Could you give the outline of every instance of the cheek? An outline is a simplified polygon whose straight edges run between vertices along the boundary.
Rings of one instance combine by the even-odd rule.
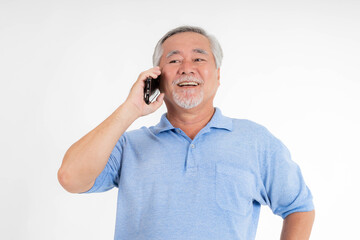
[[[211,65],[206,65],[199,67],[199,73],[204,80],[208,79],[210,80],[211,78],[211,80],[215,78],[217,78],[217,69]]]
[[[178,67],[175,65],[166,64],[161,68],[162,74],[163,75],[167,76],[165,77],[170,77],[175,76],[178,70]]]
[[[168,73],[162,72],[160,82],[160,90],[163,92],[170,91],[168,90],[172,88],[172,79],[170,75]]]
[[[217,79],[217,72],[212,69],[204,68],[205,69],[201,69],[200,73],[202,78],[204,79],[202,80],[215,81],[213,80]]]
[[[207,70],[203,72],[203,75],[204,79],[208,79],[207,80],[206,88],[208,92],[216,92],[216,91],[220,84],[220,81],[218,79],[217,71],[209,70]]]
[[[204,79],[206,79],[210,76],[208,75],[211,75],[209,69],[205,68],[201,69],[200,70],[201,74],[202,74]]]
[[[166,77],[164,76],[163,75],[160,81],[160,91],[162,92],[166,92],[169,88],[169,83]]]
[[[174,67],[168,65],[164,65],[161,69],[161,77],[162,83],[161,85],[165,86],[170,84],[171,86],[172,81],[175,79],[177,71],[176,70]]]

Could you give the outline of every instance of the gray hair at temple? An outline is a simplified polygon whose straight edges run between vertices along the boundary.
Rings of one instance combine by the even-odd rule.
[[[181,26],[171,30],[162,37],[158,42],[154,50],[153,57],[153,65],[154,67],[159,65],[161,57],[163,53],[163,50],[162,45],[165,41],[165,40],[174,35],[178,33],[187,32],[193,32],[198,33],[204,36],[209,40],[211,49],[215,59],[216,67],[217,69],[221,66],[223,55],[222,49],[217,39],[212,35],[207,34],[207,32],[203,29],[199,27],[189,26]]]

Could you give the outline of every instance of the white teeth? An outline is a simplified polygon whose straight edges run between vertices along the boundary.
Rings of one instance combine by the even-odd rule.
[[[193,82],[184,82],[177,84],[180,86],[195,86],[199,85],[199,83]]]

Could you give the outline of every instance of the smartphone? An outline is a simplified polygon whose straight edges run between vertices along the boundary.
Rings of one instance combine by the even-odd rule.
[[[160,83],[160,75],[155,79],[154,79],[150,77],[147,78],[145,82],[144,93],[144,100],[148,105],[156,100],[160,93],[159,87]]]

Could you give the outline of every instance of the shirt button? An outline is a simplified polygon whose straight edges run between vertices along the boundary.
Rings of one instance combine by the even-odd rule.
[[[194,149],[195,147],[195,145],[193,144],[191,144],[191,148]]]
[[[178,133],[180,133],[180,130],[178,129],[175,131]]]

